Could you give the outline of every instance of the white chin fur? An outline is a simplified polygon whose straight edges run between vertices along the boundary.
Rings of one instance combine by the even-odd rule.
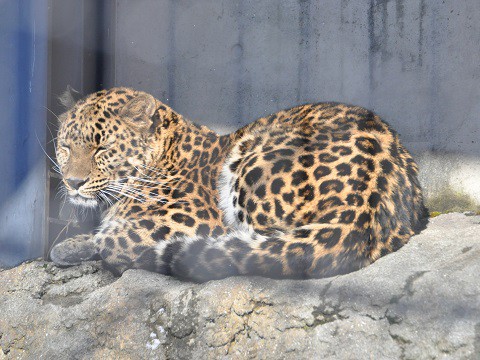
[[[78,196],[74,196],[76,197],[70,197],[69,199],[72,204],[79,206],[87,207],[92,208],[97,206],[98,204],[97,200],[93,199],[85,198]]]

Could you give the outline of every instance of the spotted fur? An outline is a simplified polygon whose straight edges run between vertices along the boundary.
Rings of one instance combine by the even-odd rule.
[[[276,278],[317,278],[347,273],[359,269],[400,248],[424,225],[426,212],[417,176],[417,166],[393,130],[376,115],[364,108],[334,103],[309,104],[296,107],[260,119],[229,135],[220,136],[205,127],[193,124],[148,94],[125,88],[115,88],[93,94],[78,102],[61,117],[57,148],[57,157],[66,187],[74,203],[87,206],[96,206],[100,200],[110,204],[98,233],[65,241],[51,249],[51,258],[59,264],[76,263],[99,255],[107,265],[119,273],[129,268],[142,268],[194,281],[204,281],[236,275],[259,275]]]

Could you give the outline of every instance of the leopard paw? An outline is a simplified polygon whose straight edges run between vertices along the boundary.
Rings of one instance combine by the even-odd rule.
[[[95,260],[99,258],[97,250],[93,242],[89,240],[74,238],[70,238],[54,246],[50,252],[50,258],[56,265],[63,266],[71,266],[80,264],[82,262],[90,260]]]

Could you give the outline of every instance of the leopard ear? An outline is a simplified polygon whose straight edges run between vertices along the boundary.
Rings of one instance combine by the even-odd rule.
[[[61,104],[66,110],[70,110],[81,97],[82,97],[80,93],[74,89],[69,85],[67,85],[67,87],[65,91],[58,97],[58,99]]]
[[[119,115],[126,121],[131,125],[141,130],[148,130],[152,124],[152,118],[155,113],[156,109],[156,105],[155,98],[150,95],[145,93],[141,93],[126,103],[120,111]]]

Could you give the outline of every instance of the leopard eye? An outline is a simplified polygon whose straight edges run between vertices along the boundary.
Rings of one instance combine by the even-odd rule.
[[[62,145],[58,145],[55,152],[56,152],[56,158],[58,162],[58,163],[61,166],[65,165],[70,157],[70,149],[68,146],[64,146],[62,143]]]
[[[66,145],[60,145],[60,149],[66,153],[68,156],[70,153],[70,148]]]
[[[107,150],[108,149],[104,147],[100,147],[96,149],[95,154],[96,155]]]
[[[96,149],[94,155],[95,158],[100,157],[108,150],[106,147],[100,147]]]

